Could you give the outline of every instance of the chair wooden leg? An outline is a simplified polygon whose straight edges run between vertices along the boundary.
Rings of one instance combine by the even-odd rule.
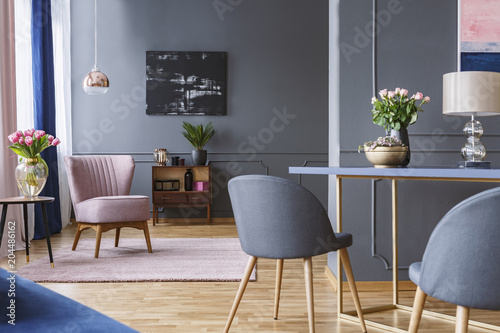
[[[115,247],[118,247],[120,234],[121,228],[122,227],[118,227],[116,228],[115,239]]]
[[[418,286],[415,296],[413,308],[410,323],[408,332],[411,333],[417,333],[421,319],[424,306],[427,296]]]
[[[75,251],[82,231],[82,228],[80,223],[78,223],[77,231],[75,237],[73,245],[72,250]]]
[[[348,253],[347,248],[342,249],[338,250],[340,254],[342,263],[348,282],[355,305],[358,316],[362,330],[362,332],[367,332],[367,329],[365,323],[361,305],[359,298],[355,281]]]
[[[457,305],[456,322],[456,326],[455,333],[466,333],[468,332],[468,328],[469,314],[470,310],[468,307],[458,306]]]
[[[99,254],[101,240],[102,234],[102,226],[103,225],[99,224],[97,226],[96,240],[95,253],[95,258],[98,258]]]
[[[257,257],[251,256],[248,261],[247,266],[245,270],[243,278],[242,278],[234,301],[225,327],[224,332],[225,333],[229,332],[230,327],[235,315],[247,285],[251,274],[255,265],[257,261]]]
[[[283,269],[284,259],[279,259],[277,260],[276,273],[275,292],[274,311],[274,319],[277,320],[278,318],[279,305],[280,297],[281,286]]]
[[[148,222],[146,221],[144,221],[144,233],[147,245],[148,251],[150,253],[152,253],[152,248],[151,244],[149,231],[148,226]]]
[[[305,278],[306,292],[308,312],[309,329],[309,333],[314,333],[315,331],[314,305],[313,281],[312,262],[312,258],[311,257],[307,258],[304,258],[304,270]]]

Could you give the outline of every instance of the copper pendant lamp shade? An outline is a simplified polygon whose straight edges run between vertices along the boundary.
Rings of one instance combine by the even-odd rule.
[[[87,74],[84,78],[82,83],[84,91],[89,95],[93,95],[104,94],[108,91],[109,87],[109,81],[108,77],[97,68],[97,0],[95,0],[95,23],[95,43],[94,47],[95,55],[95,62],[92,71]]]
[[[83,88],[86,93],[90,95],[102,94],[106,93],[109,87],[109,79],[104,73],[100,72],[98,68],[94,67],[91,72],[86,75],[83,80]]]

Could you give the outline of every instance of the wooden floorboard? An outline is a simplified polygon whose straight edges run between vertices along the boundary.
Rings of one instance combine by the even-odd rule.
[[[238,286],[236,282],[142,282],[138,283],[43,283],[46,287],[86,305],[142,332],[222,332]],[[275,260],[259,259],[258,264],[258,281],[249,283],[230,332],[268,332],[295,333],[308,331],[306,297],[302,260],[285,260],[279,319],[274,321],[273,313]],[[360,332],[359,325],[345,320],[339,320],[336,316],[336,295],[325,273],[326,255],[313,258],[314,290],[316,332]],[[149,223],[151,238],[174,238],[237,237],[236,227],[232,221],[222,220],[209,225],[199,222],[161,222],[154,227]],[[407,329],[411,315],[400,309],[365,315],[369,319]],[[362,291],[360,295],[362,306],[369,307],[391,303],[390,291]],[[423,317],[420,332],[454,332],[454,323]],[[71,245],[77,228],[73,225],[66,228],[60,233],[51,237],[53,251]],[[500,325],[499,312],[481,311],[472,311],[470,318]],[[47,255],[46,240],[34,240],[30,250],[30,262]],[[424,308],[454,314],[454,307],[429,297]],[[144,233],[135,229],[122,229],[121,237],[142,238]],[[412,305],[414,294],[413,290],[400,293],[401,304]],[[24,251],[17,251],[16,256],[17,269],[26,264]],[[350,294],[345,292],[346,310],[353,310]],[[95,238],[95,232],[86,229],[80,238]],[[492,332],[484,329],[469,328],[471,333]],[[103,234],[103,238],[114,238],[114,230]],[[0,267],[7,269],[7,260],[0,260]],[[368,332],[386,332],[382,330],[369,328]]]

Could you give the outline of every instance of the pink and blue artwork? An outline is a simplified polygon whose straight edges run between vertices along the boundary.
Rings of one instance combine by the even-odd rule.
[[[500,9],[500,0],[461,0],[460,35],[460,66],[462,71],[491,71],[500,72],[500,21],[499,17]]]

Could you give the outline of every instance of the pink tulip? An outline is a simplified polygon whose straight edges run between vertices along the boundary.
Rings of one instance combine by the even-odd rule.
[[[27,137],[32,137],[35,131],[34,129],[29,129],[24,131],[24,136]]]
[[[398,94],[399,94],[401,90],[402,89],[398,87],[396,88],[395,89],[395,93]]]
[[[405,89],[401,89],[400,91],[400,95],[404,97],[407,97],[408,93],[408,90]]]
[[[394,91],[389,91],[388,94],[389,99],[390,98],[394,98],[396,94]]]
[[[53,139],[53,140],[51,144],[53,146],[58,146],[56,145],[60,144],[60,140],[57,138]]]
[[[375,104],[373,103],[377,102],[377,98],[374,96],[373,98],[372,96],[371,103],[371,104]]]
[[[415,100],[422,100],[423,98],[423,94],[419,92],[418,91],[415,95]]]
[[[424,104],[425,103],[431,102],[429,101],[431,100],[429,96],[426,96],[423,100]]]
[[[380,90],[379,93],[380,97],[384,97],[387,96],[388,92],[387,89],[383,89],[385,90]]]
[[[20,139],[19,137],[19,142],[17,142],[21,145],[24,145],[25,144],[24,139],[22,136]]]
[[[23,136],[23,132],[19,130],[18,130],[14,133],[18,138],[22,138]]]
[[[14,132],[13,134],[9,135],[8,138],[12,143],[16,143],[20,140],[19,139],[15,134]]]
[[[49,136],[47,138],[49,143],[52,144],[52,142],[54,139],[55,138],[51,135],[47,135]]]
[[[25,142],[27,146],[31,146],[33,143],[33,138],[31,136],[27,136],[25,139]]]
[[[37,140],[39,140],[45,135],[45,131],[41,130],[37,130],[34,132],[34,136],[35,136]]]
[[[39,130],[35,131],[34,136],[37,140],[40,140],[43,136],[44,135],[45,135],[43,131],[37,131]]]

